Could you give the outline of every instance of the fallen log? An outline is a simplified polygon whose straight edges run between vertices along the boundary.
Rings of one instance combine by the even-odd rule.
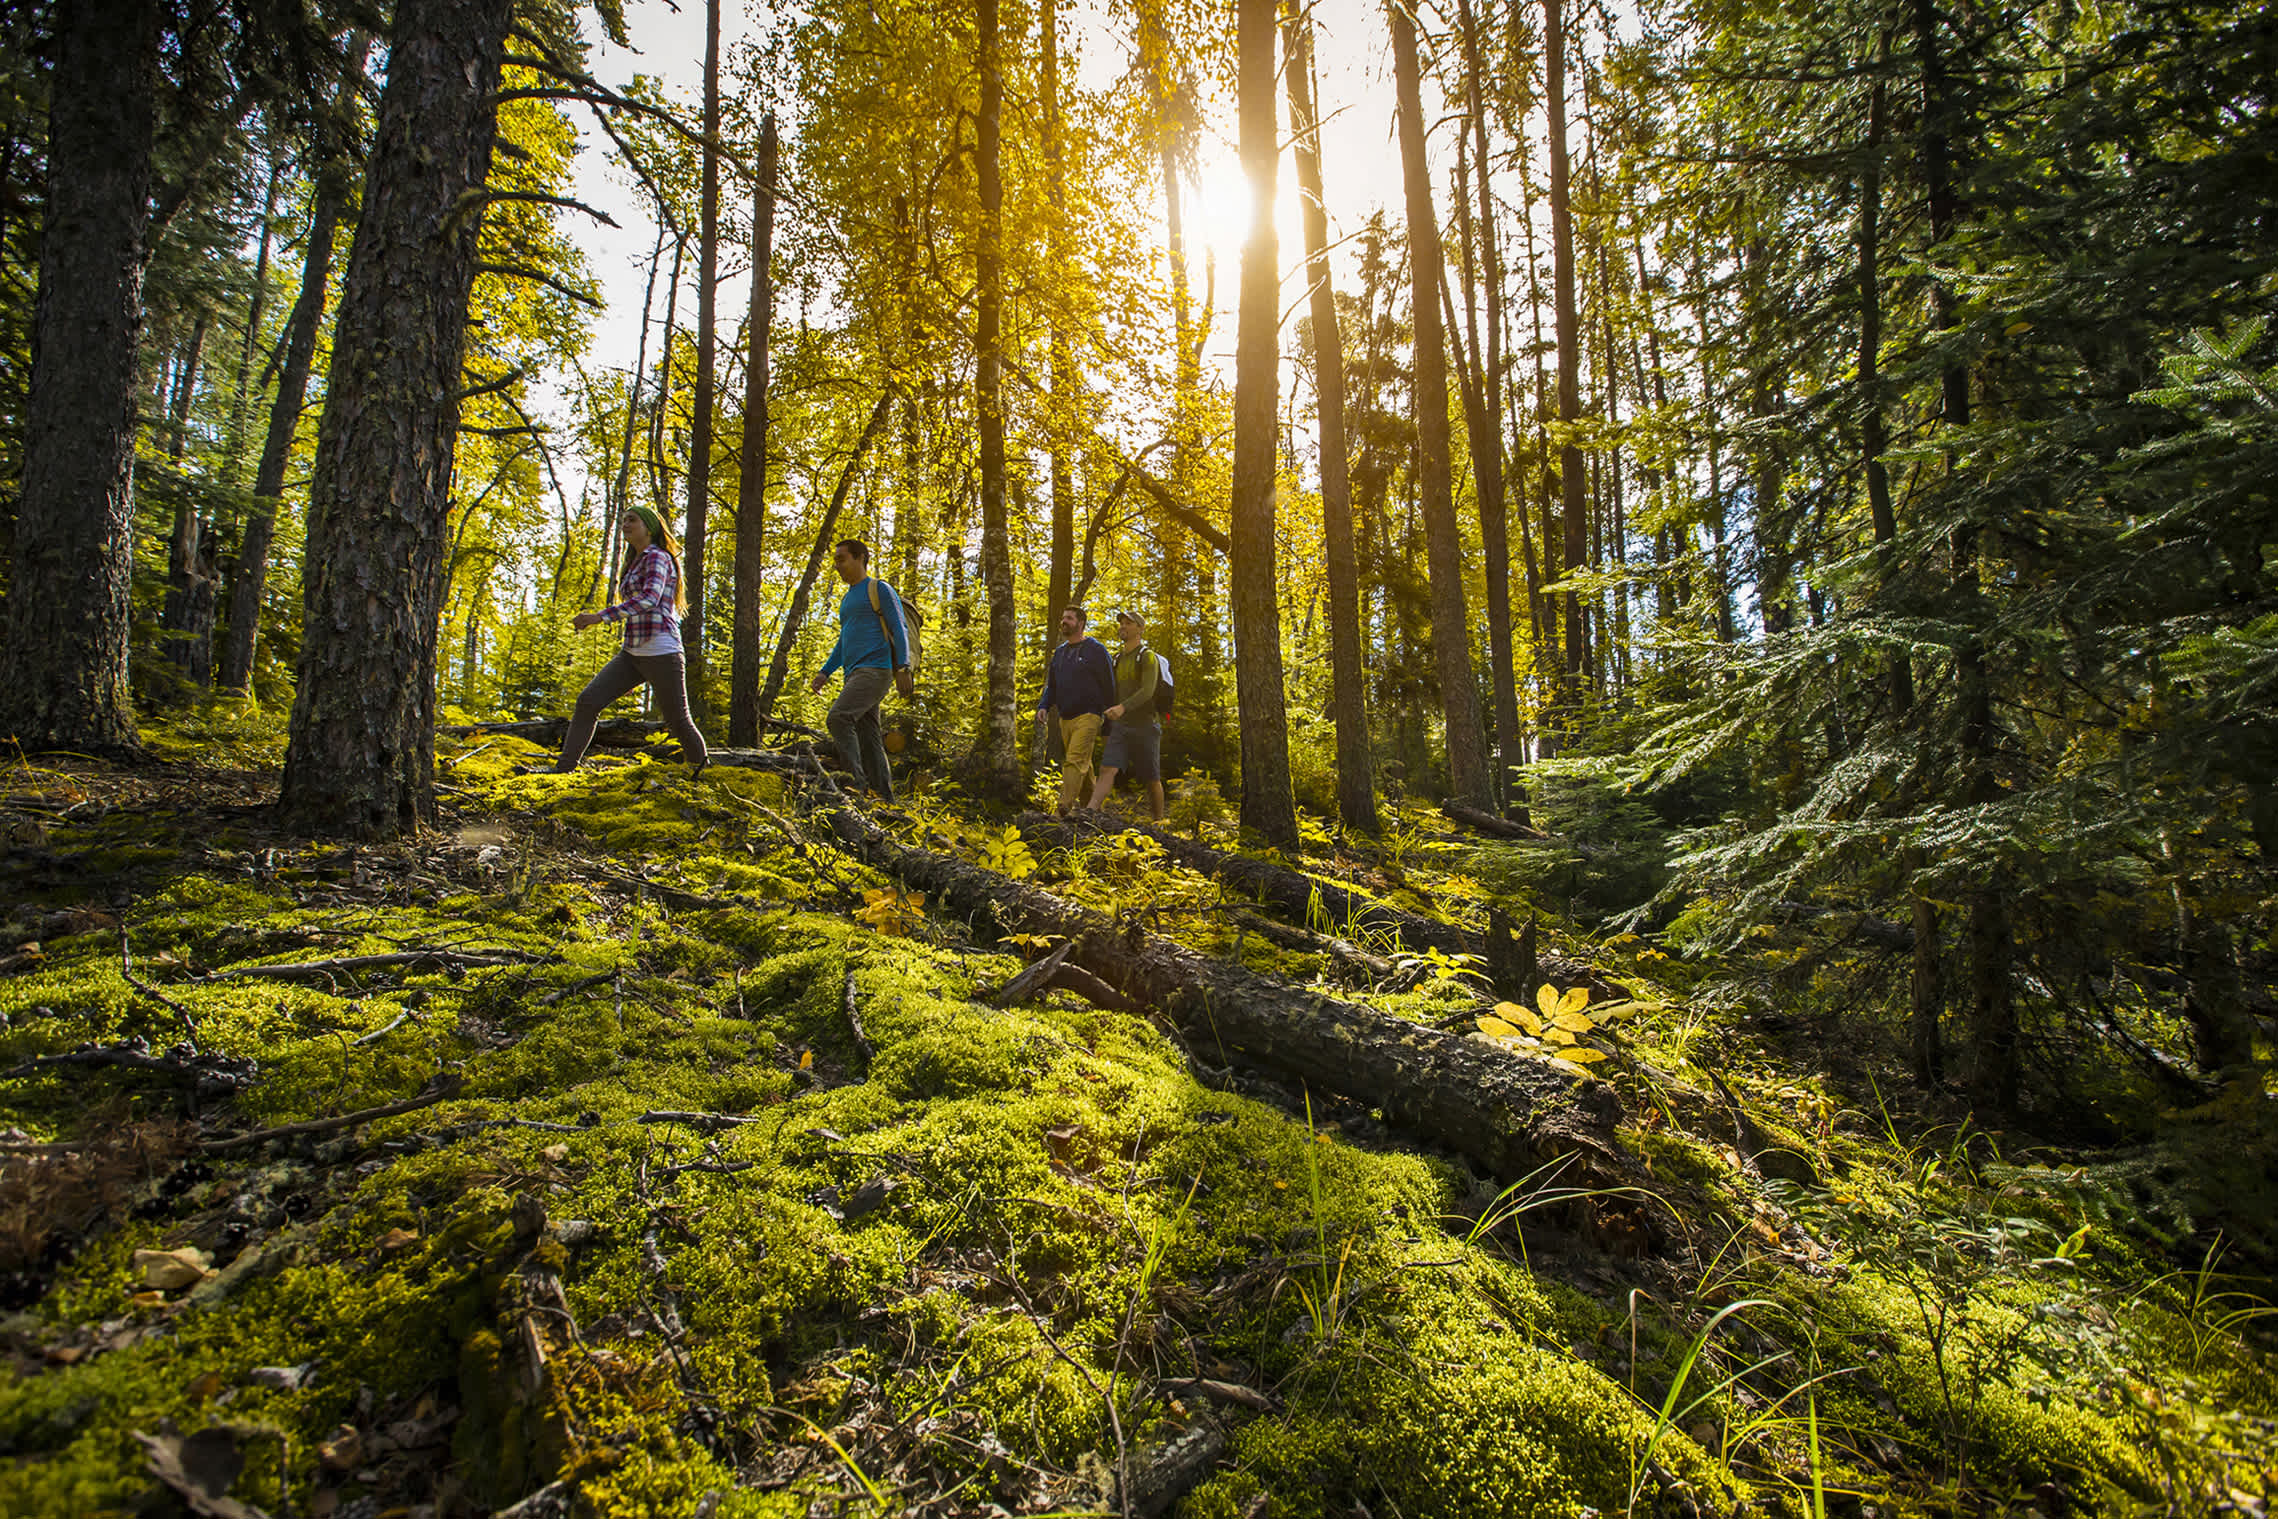
[[[962,860],[902,844],[870,825],[857,810],[842,806],[816,812],[841,848],[929,895],[932,903],[970,920],[991,919],[999,929],[1066,938],[1070,962],[1173,1024],[1198,1053],[1254,1066],[1307,1087],[1338,1093],[1373,1107],[1496,1175],[1516,1177],[1555,1157],[1577,1154],[1626,1173],[1612,1134],[1621,1107],[1612,1087],[1467,1035],[1450,1033],[1255,973],[1089,911],[1050,893]]]
[[[1172,860],[1244,892],[1302,923],[1319,913],[1341,927],[1391,935],[1408,951],[1438,950],[1450,954],[1481,954],[1482,940],[1460,926],[1418,915],[1373,899],[1334,880],[1243,855],[1225,852],[1154,826],[1094,812],[1074,822],[1028,813],[1018,820],[1023,838],[1063,848],[1079,837],[1081,830],[1138,832],[1155,840]],[[1589,986],[1601,999],[1627,998],[1628,990],[1582,960],[1544,950],[1535,956],[1536,970],[1543,980],[1560,987]],[[1498,983],[1496,989],[1507,998],[1531,1002],[1537,986]]]
[[[374,969],[402,967],[455,970],[549,963],[553,958],[509,950],[474,952],[432,949],[393,952],[311,961],[233,966],[200,979],[209,980],[254,978],[288,980],[324,980]]]
[[[1553,837],[1542,830],[1455,800],[1442,802],[1440,810],[1449,819],[1477,832],[1498,838],[1529,842],[1557,842]]]

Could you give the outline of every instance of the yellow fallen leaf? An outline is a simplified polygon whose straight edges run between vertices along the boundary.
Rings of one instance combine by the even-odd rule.
[[[1588,1013],[1572,1010],[1562,1010],[1554,1020],[1555,1026],[1561,1029],[1577,1033],[1588,1032],[1596,1026],[1595,1020]]]
[[[396,1227],[388,1231],[378,1242],[378,1247],[383,1251],[392,1253],[404,1249],[417,1240],[419,1236],[416,1231],[400,1227]]]
[[[172,1251],[136,1250],[131,1264],[140,1272],[145,1287],[162,1291],[171,1291],[195,1285],[210,1274],[206,1254],[192,1246]]]
[[[1515,1025],[1529,1035],[1540,1035],[1542,1023],[1535,1013],[1519,1004],[1506,1001],[1496,1004],[1493,1014]]]
[[[1607,1058],[1604,1052],[1593,1048],[1578,1046],[1562,1050],[1562,1058],[1568,1061],[1580,1064],[1596,1063]]]
[[[1492,1037],[1501,1038],[1517,1037],[1520,1033],[1520,1029],[1500,1018],[1492,1016],[1482,1016],[1476,1021],[1479,1031]]]
[[[811,1048],[802,1052],[799,1062],[799,1068],[803,1070],[812,1069],[814,1062],[814,1054]]]

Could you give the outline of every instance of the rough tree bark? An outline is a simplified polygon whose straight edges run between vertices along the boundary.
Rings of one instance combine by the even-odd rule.
[[[746,748],[758,743],[760,706],[758,696],[769,409],[769,346],[773,310],[771,262],[779,146],[776,119],[771,112],[763,119],[758,154],[758,186],[755,199],[752,291],[748,321],[750,353],[747,361],[741,463],[736,521],[735,592],[728,742]]]
[[[26,749],[133,750],[139,745],[128,694],[129,598],[132,564],[132,474],[143,279],[155,126],[160,10],[154,0],[76,0],[55,9],[55,65],[50,81],[48,174],[11,581],[0,651],[0,730]]]
[[[1242,252],[1237,344],[1230,533],[1230,581],[1242,773],[1241,822],[1280,846],[1295,846],[1298,835],[1287,748],[1287,721],[1276,574],[1279,270],[1274,218],[1277,142],[1275,71],[1276,0],[1237,0],[1239,148],[1251,192],[1252,217]]]
[[[280,814],[294,826],[367,838],[392,837],[433,816],[433,700],[452,460],[458,423],[468,300],[476,269],[477,236],[495,132],[495,103],[511,0],[401,0],[360,220],[344,282],[311,490],[304,590],[304,639],[280,799]]]
[[[708,691],[705,636],[706,562],[716,390],[715,320],[719,231],[719,62],[720,0],[707,0],[705,66],[702,128],[696,364],[683,548],[686,608],[681,627],[689,699],[697,722],[707,720]]]
[[[968,919],[987,912],[1002,930],[1061,936],[1074,942],[1068,960],[1175,1025],[1200,1060],[1247,1063],[1303,1085],[1353,1097],[1463,1155],[1494,1175],[1515,1177],[1557,1157],[1580,1154],[1587,1169],[1628,1170],[1612,1136],[1621,1106],[1611,1088],[1464,1034],[1446,1032],[1260,975],[1074,906],[1063,899],[954,858],[900,845],[844,806],[826,815],[833,837],[851,852]]]
[[[1444,259],[1432,195],[1420,96],[1420,78],[1414,20],[1399,0],[1388,0],[1386,10],[1392,33],[1412,279],[1413,383],[1418,444],[1418,476],[1431,586],[1432,637],[1441,687],[1451,794],[1482,808],[1493,806],[1476,682],[1471,660],[1460,534],[1453,509],[1444,340],[1439,295]]]
[[[982,576],[988,604],[988,637],[984,710],[968,765],[982,790],[1015,797],[1022,786],[1016,751],[1015,701],[1017,614],[1006,505],[1005,431],[1001,391],[1002,236],[1001,119],[1004,88],[998,0],[977,0],[980,85],[975,154],[980,220],[976,257],[976,410],[979,438]]]
[[[1286,70],[1308,263],[1331,638],[1333,713],[1336,726],[1339,812],[1344,825],[1374,834],[1379,826],[1366,707],[1366,680],[1345,426],[1345,383],[1341,333],[1327,248],[1327,224],[1319,149],[1319,124],[1312,87],[1312,36],[1309,16],[1298,10],[1288,17]]]

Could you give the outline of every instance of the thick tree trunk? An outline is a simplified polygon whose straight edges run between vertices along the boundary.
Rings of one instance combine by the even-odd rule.
[[[753,270],[738,506],[736,520],[735,591],[728,742],[745,748],[758,742],[761,618],[769,417],[769,345],[773,311],[771,261],[779,147],[776,120],[771,112],[763,120],[758,153],[759,182],[754,209]]]
[[[1431,595],[1433,643],[1441,687],[1451,793],[1459,800],[1484,807],[1494,806],[1472,659],[1460,534],[1453,509],[1444,340],[1439,296],[1444,259],[1432,195],[1420,96],[1420,81],[1414,20],[1397,0],[1387,0],[1393,44],[1412,281],[1413,385],[1418,443],[1418,482],[1425,528]]]
[[[1311,25],[1305,14],[1293,13],[1285,23],[1287,41],[1286,74],[1307,254],[1316,384],[1324,539],[1326,547],[1332,675],[1332,709],[1336,728],[1339,813],[1344,825],[1372,834],[1379,828],[1366,706],[1366,679],[1345,425],[1345,382],[1341,335],[1327,246],[1327,224],[1319,147],[1319,123],[1313,97]]]
[[[133,556],[132,479],[142,293],[155,120],[160,12],[153,0],[75,0],[55,10],[56,60],[50,83],[48,175],[12,569],[0,654],[0,729],[25,749],[126,750],[139,744],[128,696],[129,598]]]
[[[300,420],[324,310],[338,224],[345,200],[343,146],[325,139],[316,155],[314,191],[299,291],[284,332],[277,391],[271,402],[263,448],[256,467],[253,505],[240,546],[230,588],[229,619],[220,666],[219,685],[244,691],[250,683],[275,525],[293,440]],[[364,47],[351,47],[347,89],[362,75]]]
[[[1581,337],[1577,301],[1566,104],[1566,36],[1562,0],[1543,0],[1553,283],[1557,413],[1561,425],[1570,430],[1581,418],[1579,367]],[[1562,565],[1569,576],[1587,561],[1589,553],[1584,456],[1569,432],[1559,451],[1560,510],[1563,530]],[[1579,725],[1589,638],[1579,591],[1569,590],[1565,597],[1563,702],[1569,729]]]
[[[1229,564],[1242,773],[1241,820],[1278,846],[1294,847],[1298,837],[1287,750],[1287,721],[1276,571],[1279,255],[1273,219],[1278,155],[1275,76],[1276,0],[1237,0],[1237,31],[1240,152],[1251,191],[1252,216],[1242,253],[1237,345]]]
[[[401,0],[360,220],[344,283],[311,490],[304,578],[304,640],[280,800],[281,814],[296,827],[368,838],[392,837],[433,817],[432,722],[451,469],[458,422],[468,300],[475,273],[481,190],[488,176],[509,0]]]
[[[977,0],[980,87],[975,153],[980,217],[976,262],[976,410],[979,436],[981,516],[981,571],[989,607],[985,703],[969,765],[982,790],[1014,797],[1022,786],[1016,750],[1015,704],[1017,613],[1006,504],[1005,429],[1001,395],[1002,245],[1001,116],[1004,90],[998,0]]]
[[[681,626],[689,700],[697,722],[705,722],[708,708],[707,654],[705,636],[706,574],[712,450],[716,405],[715,322],[719,232],[719,44],[721,0],[706,0],[706,48],[702,132],[696,368],[683,549],[686,607]]]
[[[818,525],[810,555],[785,614],[766,679],[757,696],[754,728],[770,716],[787,673],[791,648],[804,617],[815,582],[834,542],[838,520],[864,457],[883,426],[895,396],[890,392],[880,395],[853,450],[842,469],[826,511]]]
[[[1627,1169],[1612,1136],[1621,1108],[1611,1088],[1462,1033],[1448,1033],[1262,976],[1077,907],[1061,898],[948,856],[905,847],[864,822],[850,807],[826,814],[833,836],[842,846],[970,922],[987,913],[1001,931],[1060,936],[1074,942],[1068,960],[1177,1026],[1199,1061],[1251,1064],[1292,1082],[1352,1097],[1464,1156],[1493,1175],[1515,1177],[1558,1157],[1580,1153],[1588,1168]]]

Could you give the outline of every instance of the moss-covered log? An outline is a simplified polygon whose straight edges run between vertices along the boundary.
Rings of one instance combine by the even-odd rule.
[[[1088,911],[1050,893],[956,858],[900,844],[847,807],[823,813],[836,842],[962,917],[989,916],[1001,930],[1063,936],[1072,942],[1068,960],[1177,1025],[1201,1057],[1242,1063],[1368,1104],[1496,1175],[1517,1176],[1554,1157],[1577,1153],[1618,1166],[1613,1130],[1621,1109],[1612,1088],[1466,1035],[1449,1033],[1264,976]]]
[[[1094,812],[1073,823],[1041,814],[1025,814],[1018,820],[1024,839],[1065,848],[1085,830],[1141,833],[1161,844],[1170,859],[1265,903],[1295,921],[1311,924],[1316,908],[1341,929],[1357,928],[1394,936],[1408,950],[1436,949],[1449,954],[1481,954],[1486,947],[1481,937],[1458,925],[1402,910],[1330,879],[1249,856],[1219,850],[1162,828]],[[1542,978],[1563,988],[1585,984],[1603,995],[1627,995],[1586,962],[1550,951],[1537,951],[1534,962]],[[1534,987],[1497,984],[1505,996],[1528,998]]]

